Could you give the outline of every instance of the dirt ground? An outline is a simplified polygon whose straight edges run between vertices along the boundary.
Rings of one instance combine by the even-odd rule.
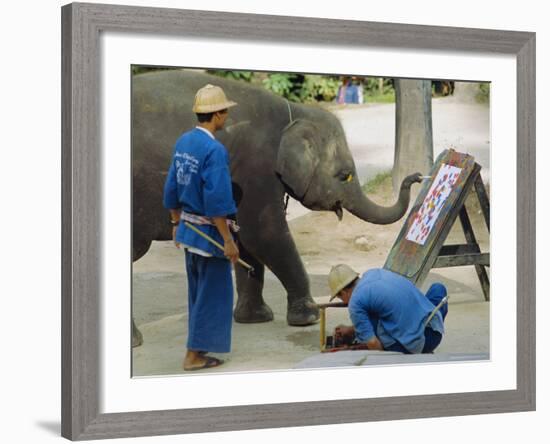
[[[175,248],[171,242],[154,242],[150,251],[133,265],[133,305],[134,317],[144,336],[144,345],[133,349],[133,372],[134,376],[183,374],[181,367],[187,335],[187,301],[183,253]],[[333,265],[346,262],[360,272],[383,265],[405,219],[388,226],[373,225],[362,221],[347,212],[340,223],[334,213],[309,211],[291,199],[287,217],[295,241],[309,276],[312,296],[319,302],[328,302],[327,274]],[[224,365],[208,372],[228,372],[291,369],[319,359],[319,324],[306,327],[291,327],[286,324],[286,293],[277,278],[266,269],[264,298],[273,310],[275,318],[273,322],[258,324],[233,324],[232,353],[219,356],[227,361]],[[437,352],[442,356],[449,354],[488,354],[490,350],[490,302],[485,302],[474,266],[432,270],[420,289],[425,290],[436,280],[446,284],[451,298],[446,323],[446,334]],[[378,173],[391,170],[395,137],[395,104],[362,104],[328,107],[341,122],[362,183],[370,180]],[[490,129],[489,108],[485,105],[458,102],[450,98],[432,99],[433,147],[435,157],[444,149],[451,148],[471,154],[482,167],[483,182],[490,182]],[[468,202],[474,230],[484,252],[489,250],[489,237],[478,206]],[[393,203],[390,180],[386,180],[379,188],[369,195],[373,200],[386,205]],[[350,323],[346,309],[332,309],[327,311],[327,332],[341,323]],[[446,243],[461,243],[465,240],[458,223],[450,233]]]
[[[144,345],[133,349],[133,376],[160,375],[174,375],[184,373],[181,367],[187,332],[186,280],[183,253],[174,247],[171,242],[154,242],[150,252],[133,265],[133,297],[134,317],[144,337]],[[319,302],[327,302],[329,293],[327,275],[332,265],[345,262],[360,272],[375,267],[381,267],[398,234],[404,219],[391,225],[382,226],[366,223],[346,212],[341,223],[333,212],[307,212],[290,221],[289,225],[310,279],[312,296]],[[291,327],[286,324],[286,295],[282,286],[273,274],[266,271],[264,298],[274,311],[274,322],[255,324],[233,324],[232,353],[218,356],[226,360],[224,365],[207,371],[212,373],[223,372],[254,371],[296,368],[303,361],[319,354],[319,324],[306,327]],[[474,266],[432,270],[421,288],[425,291],[433,281],[440,281],[446,285],[450,295],[449,312],[446,322],[446,334],[437,353],[490,353],[490,302],[485,302]],[[475,233],[483,251],[489,251],[489,236],[478,207],[472,198],[467,203]],[[327,314],[327,331],[342,323],[351,324],[346,309],[330,309]],[[388,205],[393,201],[390,178],[370,197],[379,203]],[[465,239],[457,222],[449,235],[447,243],[462,243]]]

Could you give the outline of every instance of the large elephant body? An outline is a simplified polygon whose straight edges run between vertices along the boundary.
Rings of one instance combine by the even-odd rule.
[[[259,322],[272,320],[273,314],[262,298],[264,267],[268,267],[282,283],[287,293],[287,322],[291,325],[307,325],[318,321],[319,313],[310,294],[308,277],[289,231],[285,215],[284,198],[286,192],[312,210],[334,210],[340,219],[344,208],[366,221],[381,224],[397,221],[408,209],[410,184],[419,180],[416,175],[405,178],[397,203],[391,207],[380,207],[368,199],[361,190],[352,157],[339,121],[329,112],[318,107],[291,103],[259,87],[194,71],[172,70],[134,76],[132,89],[133,249],[133,260],[137,260],[147,252],[152,240],[171,240],[171,227],[168,220],[168,212],[162,205],[163,187],[175,142],[179,135],[197,124],[196,116],[191,111],[194,95],[199,88],[209,83],[221,86],[229,99],[237,102],[238,106],[231,108],[224,130],[216,133],[216,137],[230,150],[231,173],[238,210],[237,221],[241,228],[238,235],[241,258],[252,265],[256,271],[250,277],[240,265],[235,268],[238,298],[234,313],[237,322]]]

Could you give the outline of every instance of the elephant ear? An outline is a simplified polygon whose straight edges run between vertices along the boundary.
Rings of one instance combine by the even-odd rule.
[[[295,120],[284,129],[280,143],[277,160],[276,171],[280,176],[284,184],[292,190],[292,194],[294,198],[302,199],[306,192],[311,182],[314,173],[319,161],[319,157],[318,153],[319,147],[317,132],[318,132],[312,122],[304,120]]]

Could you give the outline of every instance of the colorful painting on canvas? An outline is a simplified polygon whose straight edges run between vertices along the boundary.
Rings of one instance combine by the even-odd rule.
[[[479,171],[474,157],[450,149],[442,152],[435,161],[430,173],[431,179],[424,182],[414,205],[411,209],[395,242],[387,257],[384,267],[400,274],[414,281],[420,276],[435,245],[445,231],[449,229],[450,217],[467,185],[472,183],[471,177],[474,171]]]
[[[414,217],[413,222],[407,234],[406,239],[419,244],[424,245],[448,197],[462,170],[459,168],[446,164],[442,164],[420,208]]]

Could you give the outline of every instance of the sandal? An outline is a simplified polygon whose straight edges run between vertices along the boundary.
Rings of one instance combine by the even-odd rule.
[[[206,358],[205,362],[201,365],[196,367],[184,368],[185,371],[193,371],[211,368],[213,368],[223,364],[224,361],[217,358],[211,357],[206,357]]]

